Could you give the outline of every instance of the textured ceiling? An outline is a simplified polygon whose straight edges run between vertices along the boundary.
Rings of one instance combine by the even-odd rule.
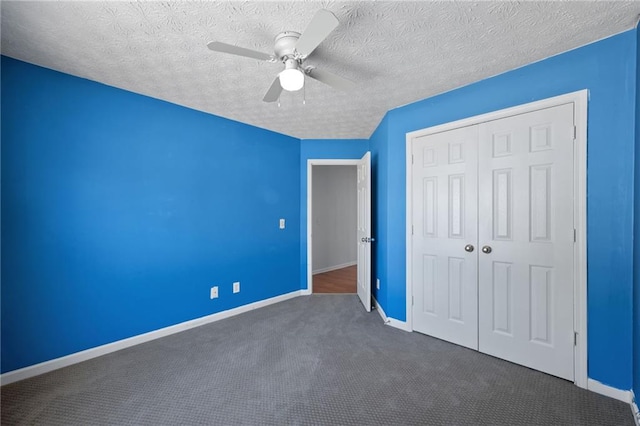
[[[300,138],[368,138],[388,110],[462,86],[632,28],[640,12],[640,2],[342,2],[334,1],[244,2],[21,2],[1,1],[1,54],[59,71]],[[282,67],[280,63],[270,63],[209,51],[206,46],[209,41],[216,40],[269,53],[273,53],[273,36],[284,30],[302,31],[320,7],[332,11],[341,22],[338,27],[305,62],[357,82],[356,90],[344,94],[309,78],[306,84],[306,105],[302,104],[303,92],[283,92],[280,106],[262,102],[262,97]]]

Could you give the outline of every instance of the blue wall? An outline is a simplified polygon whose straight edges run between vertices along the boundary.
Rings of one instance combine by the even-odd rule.
[[[640,28],[636,27],[636,83],[635,148],[635,210],[634,233],[634,321],[634,374],[633,387],[636,398],[636,402],[640,402]]]
[[[387,117],[385,116],[369,140],[372,159],[372,234],[376,240],[373,247],[372,256],[372,294],[382,307],[387,306],[387,264],[384,260],[388,258],[387,250],[389,246],[387,232],[388,210],[387,206],[388,198],[387,184],[388,180],[388,132]],[[380,279],[380,290],[376,289],[376,279]]]
[[[307,160],[312,159],[360,159],[367,152],[369,144],[367,140],[357,139],[327,140],[313,139],[300,140],[299,178],[300,180],[300,225],[299,242],[300,257],[299,280],[302,289],[308,289],[307,276],[307,169]]]
[[[299,140],[2,57],[2,157],[2,212],[1,371],[6,372],[230,308],[300,289],[299,275],[300,161]],[[220,285],[220,299],[209,300],[209,287]],[[232,295],[232,281],[241,280],[241,293]],[[287,229],[278,230],[278,218],[287,219]]]
[[[382,304],[388,316],[401,320],[406,320],[405,180],[406,172],[405,159],[406,133],[412,131],[587,88],[590,95],[588,118],[588,287],[588,376],[618,389],[630,389],[632,385],[633,246],[634,170],[634,151],[636,80],[636,31],[628,31],[607,39],[441,95],[390,111],[382,125],[387,133],[387,148],[374,149],[380,157],[378,170],[387,178],[379,197],[386,197],[386,217],[379,215],[378,234],[384,236],[386,248],[378,253],[379,268],[386,276],[387,291]],[[371,145],[385,145],[377,140],[384,135],[375,135]],[[384,171],[380,161],[386,163]]]

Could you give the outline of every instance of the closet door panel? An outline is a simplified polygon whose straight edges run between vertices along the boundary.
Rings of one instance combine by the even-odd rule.
[[[478,348],[477,331],[477,252],[475,247],[477,239],[477,166],[478,126],[473,126],[417,138],[412,143],[413,164],[412,177],[413,233],[412,237],[413,321],[414,330],[474,349]]]
[[[574,242],[573,211],[573,103],[484,123],[479,126],[478,180],[479,184],[479,267],[479,350],[486,353],[570,380],[574,379],[573,358],[573,246]]]

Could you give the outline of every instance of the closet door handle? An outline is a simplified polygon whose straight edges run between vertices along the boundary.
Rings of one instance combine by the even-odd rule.
[[[468,244],[464,247],[465,251],[469,252],[473,252],[474,250],[474,246],[470,244]]]
[[[492,252],[492,248],[489,246],[483,246],[481,250],[483,253],[488,254]]]

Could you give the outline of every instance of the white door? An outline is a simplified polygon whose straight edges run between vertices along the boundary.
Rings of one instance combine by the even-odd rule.
[[[371,312],[371,244],[372,240],[371,235],[371,171],[370,152],[367,152],[359,162],[357,168],[357,241],[358,245],[357,254],[357,293],[367,312]]]
[[[574,237],[573,214],[573,103],[481,124],[479,154],[479,351],[573,381],[574,377],[573,278],[573,251]]]
[[[477,198],[477,166],[478,126],[471,126],[415,139],[412,146],[413,160],[412,186],[413,190],[413,234],[412,247],[413,308],[412,312],[413,328],[417,331],[474,349],[478,349],[477,320]]]
[[[573,107],[572,103],[449,131],[414,138],[412,142],[412,212],[411,273],[413,297],[412,319],[414,330],[570,380],[574,379],[574,304],[573,146],[574,134]]]

